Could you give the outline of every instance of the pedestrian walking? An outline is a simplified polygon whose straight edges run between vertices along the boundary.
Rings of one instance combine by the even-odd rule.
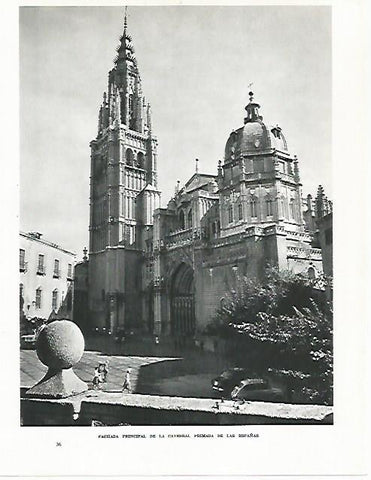
[[[107,382],[108,368],[108,361],[103,361],[105,362],[99,362],[98,370],[101,375],[102,382]]]
[[[93,387],[95,390],[101,388],[100,386],[102,382],[102,376],[100,370],[99,372],[99,367],[96,367],[94,371],[94,374],[92,382],[93,383]]]
[[[127,390],[129,394],[130,392],[131,394],[131,377],[130,379],[131,370],[129,367],[126,372],[124,381],[122,389],[123,392]]]

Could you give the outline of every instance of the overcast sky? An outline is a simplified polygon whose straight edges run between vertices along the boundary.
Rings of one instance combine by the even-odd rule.
[[[132,36],[145,96],[152,106],[153,128],[159,143],[158,173],[163,206],[170,199],[178,178],[183,185],[194,172],[196,156],[199,160],[200,172],[215,173],[218,160],[223,159],[224,147],[230,131],[242,125],[251,82],[264,119],[269,124],[279,124],[285,134],[290,152],[298,155],[304,194],[316,192],[318,184],[324,185],[327,194],[331,197],[331,10],[327,7],[288,6],[240,7],[129,7],[128,31]],[[81,257],[83,247],[88,245],[90,153],[89,142],[96,136],[98,111],[123,27],[123,7],[22,7],[20,11],[21,166],[20,205],[21,230],[42,232],[45,238],[74,251]]]

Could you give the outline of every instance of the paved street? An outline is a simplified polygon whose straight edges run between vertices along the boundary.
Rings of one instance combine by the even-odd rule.
[[[211,388],[211,381],[225,366],[221,360],[210,353],[190,351],[180,355],[168,346],[164,345],[154,346],[150,344],[133,342],[121,346],[104,338],[102,339],[88,339],[87,348],[81,360],[74,368],[75,373],[92,388],[92,381],[95,368],[99,362],[108,360],[109,373],[107,377],[107,383],[103,384],[103,391],[120,391],[122,386],[126,369],[130,367],[132,372],[131,377],[133,391],[144,394],[208,398],[215,396]],[[21,376],[21,387],[28,388],[36,384],[45,375],[47,368],[39,361],[35,350],[21,350],[20,354]]]
[[[211,386],[211,382],[215,375],[208,373],[199,373],[201,374],[185,375],[162,379],[153,382],[151,386],[151,394],[158,395],[203,398],[219,398],[212,389]]]
[[[166,361],[177,360],[174,358],[162,357],[105,355],[95,351],[86,351],[80,361],[74,369],[77,375],[84,381],[88,383],[90,388],[92,387],[92,380],[95,366],[102,360],[108,360],[109,373],[107,379],[107,383],[104,384],[104,390],[119,390],[122,386],[126,369],[130,367],[132,371],[131,377],[133,390],[136,390],[139,373],[141,367],[152,363]],[[48,369],[38,359],[35,350],[21,350],[20,355],[21,379],[21,387],[31,387],[41,379],[45,374]]]

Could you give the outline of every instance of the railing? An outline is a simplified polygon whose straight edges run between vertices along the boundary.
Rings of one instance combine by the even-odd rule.
[[[321,250],[319,249],[309,248],[307,249],[302,247],[298,247],[288,246],[287,248],[288,254],[295,257],[302,256],[306,258],[313,258],[317,257],[317,259],[321,259]]]
[[[181,245],[187,243],[188,243],[194,239],[192,227],[191,229],[187,229],[178,231],[168,234],[166,238],[165,243],[166,246]]]

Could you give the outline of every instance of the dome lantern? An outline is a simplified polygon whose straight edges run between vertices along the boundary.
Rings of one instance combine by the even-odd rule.
[[[251,90],[249,93],[249,103],[245,108],[247,114],[244,120],[244,123],[260,121],[264,118],[263,117],[259,115],[259,110],[260,106],[259,104],[254,102],[254,97],[253,99],[254,94]]]

